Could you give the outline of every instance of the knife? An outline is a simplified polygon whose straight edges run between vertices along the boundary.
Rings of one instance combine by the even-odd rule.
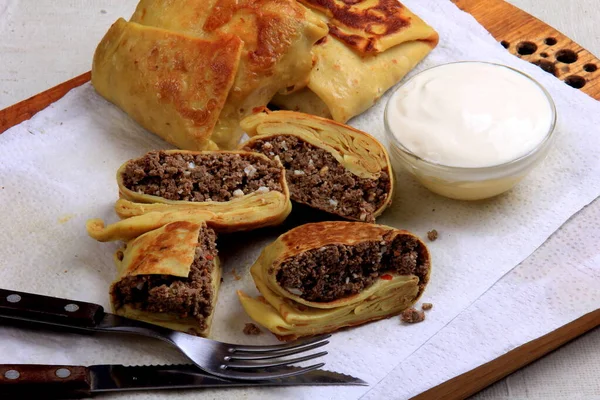
[[[141,366],[108,365],[78,366],[23,364],[0,364],[0,399],[81,398],[101,393],[144,390],[220,388],[278,386],[335,385],[350,385],[363,386],[368,385],[365,381],[345,374],[323,370],[314,370],[300,375],[272,380],[256,381],[239,381],[226,379],[207,374],[192,365],[163,365]]]

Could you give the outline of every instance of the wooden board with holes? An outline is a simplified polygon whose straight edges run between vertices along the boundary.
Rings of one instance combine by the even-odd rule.
[[[571,86],[581,90],[596,99],[600,101],[600,60],[563,34],[520,9],[502,0],[452,0],[458,7],[474,16],[477,21],[482,25],[506,48],[514,55],[539,66]]]
[[[600,61],[590,53],[561,33],[521,10],[501,0],[452,0],[457,6],[473,15],[498,41],[503,43],[512,54],[536,64],[572,86],[577,87],[595,99],[600,100]],[[416,400],[441,399],[439,400],[463,399],[474,394],[500,379],[540,358],[568,342],[596,327],[600,326],[600,308],[546,335],[517,348],[500,357],[452,379],[415,397]],[[5,109],[0,111],[0,133],[32,116],[65,95],[68,91],[89,81],[90,73],[88,72]]]

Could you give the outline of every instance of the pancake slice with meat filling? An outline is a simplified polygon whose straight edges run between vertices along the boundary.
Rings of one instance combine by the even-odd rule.
[[[220,232],[249,230],[281,223],[289,214],[291,207],[284,169],[280,163],[261,154],[241,151],[212,151],[196,152],[179,150],[151,151],[140,158],[125,162],[117,172],[117,181],[121,198],[117,202],[115,208],[122,221],[105,227],[102,220],[89,220],[87,226],[89,235],[100,241],[128,240],[148,231],[177,220],[186,220],[198,223],[204,221],[212,228]]]
[[[409,232],[380,225],[352,222],[324,222],[303,225],[284,234],[264,249],[259,258],[251,268],[251,273],[257,288],[263,297],[254,299],[242,292],[238,292],[241,303],[251,318],[284,340],[330,332],[343,328],[397,315],[414,304],[422,294],[429,280],[431,264],[428,248],[419,238]]]
[[[286,170],[286,178],[292,200],[351,220],[373,222],[391,202],[393,191],[393,176],[388,155],[382,145],[372,136],[345,125],[329,120],[301,113],[286,111],[264,111],[242,120],[242,126],[252,139],[242,145],[244,150],[258,152],[282,163]]]
[[[221,277],[219,261],[215,245],[216,235],[205,223],[199,224],[182,221],[178,221],[149,232],[133,240],[115,254],[118,276],[110,289],[112,309],[116,314],[196,335],[207,336],[209,332]]]

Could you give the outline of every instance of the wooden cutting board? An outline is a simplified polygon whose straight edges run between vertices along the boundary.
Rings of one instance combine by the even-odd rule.
[[[471,14],[500,42],[513,54],[537,65],[566,83],[581,90],[596,99],[600,101],[600,61],[590,53],[561,33],[521,10],[501,0],[452,0],[458,7]],[[546,335],[515,349],[492,361],[429,390],[415,397],[418,400],[439,400],[462,399],[474,394],[502,378],[536,360],[590,330],[600,325],[600,308]],[[70,90],[91,80],[88,72],[12,106],[0,111],[0,133],[17,124],[32,117],[36,113],[62,97]]]
[[[458,7],[474,16],[509,52],[516,56],[539,66],[547,72],[552,74],[569,85],[581,90],[597,100],[600,100],[600,60],[560,32],[520,9],[502,0],[452,0]]]

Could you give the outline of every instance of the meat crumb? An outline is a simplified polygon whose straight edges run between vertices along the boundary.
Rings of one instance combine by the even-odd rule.
[[[433,304],[432,303],[423,303],[422,306],[422,310],[426,310],[424,311],[431,310],[433,306]]]
[[[401,319],[402,321],[408,323],[415,323],[422,322],[425,318],[425,314],[423,311],[419,311],[414,308],[410,308],[402,312]]]
[[[242,279],[242,277],[238,275],[235,268],[231,270],[233,271],[231,272],[235,280],[238,281]]]
[[[255,324],[251,323],[246,323],[244,329],[243,328],[243,333],[247,335],[258,335],[262,333],[262,332]]]
[[[434,241],[438,238],[438,234],[437,230],[433,229],[433,230],[427,232],[427,236],[430,241]]]

